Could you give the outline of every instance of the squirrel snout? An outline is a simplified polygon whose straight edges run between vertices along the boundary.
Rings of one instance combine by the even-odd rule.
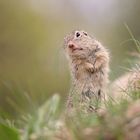
[[[68,46],[70,49],[74,49],[75,47],[74,43],[71,41],[70,41],[68,45]]]
[[[70,49],[73,53],[73,51],[78,50],[82,50],[84,49],[80,47],[71,41],[68,43],[69,50]]]
[[[73,44],[69,44],[68,47],[72,49],[74,48],[74,45]]]

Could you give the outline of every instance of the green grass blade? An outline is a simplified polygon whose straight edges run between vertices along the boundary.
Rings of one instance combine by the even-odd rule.
[[[135,38],[132,32],[126,23],[124,23],[124,24],[130,35],[132,39],[138,50],[140,53],[140,42],[137,40]]]
[[[3,140],[20,140],[18,131],[17,130],[6,125],[2,123],[0,123],[0,139]]]

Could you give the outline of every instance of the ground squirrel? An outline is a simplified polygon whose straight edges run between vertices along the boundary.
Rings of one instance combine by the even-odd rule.
[[[100,99],[104,98],[105,94],[106,86],[108,82],[109,62],[109,54],[106,48],[98,41],[94,38],[90,36],[84,31],[73,31],[71,34],[67,35],[64,39],[64,47],[67,57],[69,61],[72,77],[72,87],[74,87],[74,90],[70,92],[67,103],[67,106],[68,110],[74,107],[75,99],[79,102],[75,106],[78,107],[84,104],[84,111],[90,111],[94,110],[94,112],[97,108],[95,104],[95,102],[101,101]]]

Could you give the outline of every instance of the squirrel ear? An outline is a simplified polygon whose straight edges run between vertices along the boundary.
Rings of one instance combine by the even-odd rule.
[[[87,32],[83,31],[83,33],[86,37],[88,35]]]

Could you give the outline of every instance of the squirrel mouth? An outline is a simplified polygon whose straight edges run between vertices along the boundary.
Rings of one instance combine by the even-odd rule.
[[[73,48],[72,51],[73,52],[77,50],[83,50],[83,48]]]
[[[83,50],[83,48],[79,47],[74,43],[73,42],[69,42],[68,46],[71,51],[73,52],[77,50]]]

